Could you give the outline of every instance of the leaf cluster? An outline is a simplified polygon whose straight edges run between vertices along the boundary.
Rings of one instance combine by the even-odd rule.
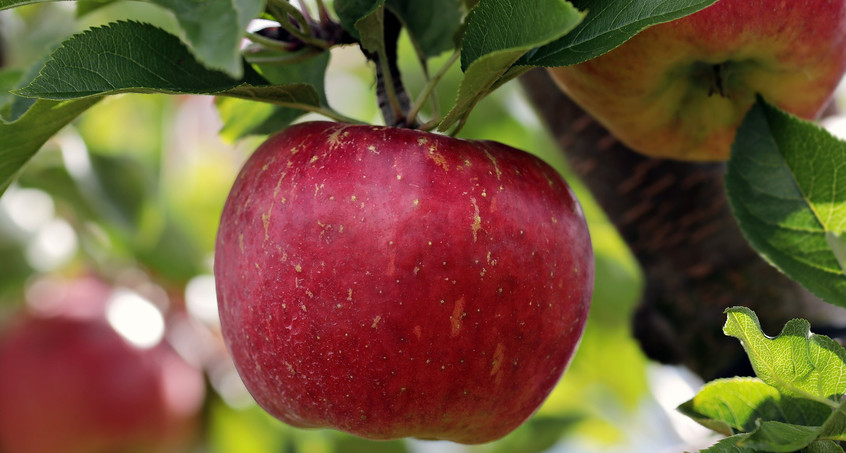
[[[336,43],[321,41],[318,30],[332,20],[322,9],[320,24],[282,0],[148,0],[175,15],[181,32],[177,35],[147,23],[128,21],[103,24],[68,38],[27,74],[0,71],[0,173],[0,194],[13,181],[23,166],[51,136],[104,96],[128,92],[209,95],[217,96],[227,119],[240,122],[227,128],[234,137],[253,133],[264,134],[278,130],[305,113],[315,112],[336,120],[356,122],[332,109],[324,93],[323,76],[331,55],[326,51]],[[423,71],[434,86],[440,76],[430,76],[427,61],[447,51],[460,55],[464,76],[452,107],[444,116],[434,110],[428,119],[429,126],[456,132],[481,98],[530,67],[576,63],[608,51],[651,24],[672,20],[710,5],[714,0],[645,1],[635,4],[620,0],[597,2],[486,0],[475,2],[452,0],[335,0],[333,7],[339,23],[366,51],[378,52],[385,47],[385,14],[398,18],[414,46]],[[285,15],[278,23],[304,40],[304,46],[295,50],[246,30],[255,18],[276,18],[280,11]],[[0,10],[48,0],[0,0]],[[431,87],[425,88],[412,107],[415,115],[429,100]],[[85,14],[100,4],[80,1],[79,14]],[[240,46],[244,36],[253,39],[254,45]],[[259,101],[269,107],[259,108],[245,101]],[[289,20],[302,25],[290,27]]]
[[[745,349],[757,376],[753,378],[742,377],[716,380],[709,383],[693,398],[680,406],[679,411],[703,425],[728,437],[702,452],[713,453],[796,452],[810,453],[831,452],[844,452],[839,442],[846,439],[846,349],[834,340],[826,336],[811,333],[809,322],[800,318],[788,322],[777,337],[770,338],[763,333],[755,312],[743,307],[727,309],[727,321],[723,329],[726,335],[737,338]]]

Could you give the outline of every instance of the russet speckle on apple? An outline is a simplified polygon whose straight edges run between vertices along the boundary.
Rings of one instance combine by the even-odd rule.
[[[256,401],[271,414],[292,426],[333,428],[371,439],[413,437],[479,444],[497,439],[516,428],[534,413],[560,379],[582,336],[593,286],[593,252],[583,213],[571,190],[555,170],[532,155],[495,142],[464,140],[407,129],[314,122],[293,126],[267,140],[246,163],[229,196],[222,215],[215,257],[215,272],[223,334],[241,378]]]

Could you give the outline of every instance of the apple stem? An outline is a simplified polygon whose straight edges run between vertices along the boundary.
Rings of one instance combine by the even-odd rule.
[[[455,51],[439,70],[431,80],[429,80],[423,90],[413,104],[407,114],[406,123],[409,124],[415,122],[419,112],[432,95],[435,87],[445,75],[449,69],[458,59],[460,55],[459,51]],[[438,124],[441,119],[437,119]],[[439,112],[435,112],[437,117],[438,113]]]
[[[712,65],[710,69],[709,86],[709,96],[716,94],[722,97],[727,97],[724,84],[726,65],[725,63]]]

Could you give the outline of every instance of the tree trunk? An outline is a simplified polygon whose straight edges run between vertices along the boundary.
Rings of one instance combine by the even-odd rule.
[[[737,340],[723,335],[724,309],[736,305],[748,306],[757,313],[767,334],[776,335],[789,318],[804,317],[818,325],[831,325],[835,308],[820,301],[765,262],[748,245],[735,223],[723,189],[724,163],[691,163],[649,158],[633,152],[617,141],[598,123],[561,93],[544,70],[534,70],[521,77],[523,87],[568,159],[573,169],[585,183],[631,249],[642,267],[646,285],[640,304],[633,317],[632,330],[648,357],[659,362],[684,365],[707,380],[751,372],[746,356]]]

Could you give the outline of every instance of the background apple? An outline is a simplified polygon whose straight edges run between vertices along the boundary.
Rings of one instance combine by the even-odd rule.
[[[724,160],[728,158],[736,129],[758,93],[779,107],[801,117],[815,118],[826,105],[846,68],[846,2],[838,0],[720,0],[713,5],[688,17],[648,28],[607,54],[577,65],[549,69],[552,76],[564,91],[629,147],[649,156],[702,161]]]
[[[469,141],[404,129],[317,122],[295,125],[267,140],[246,163],[224,206],[215,257],[215,273],[223,334],[244,383],[261,407],[288,424],[303,427],[327,426],[376,440],[412,436],[478,444],[496,439],[516,428],[535,411],[559,379],[571,357],[583,331],[593,285],[593,253],[582,209],[566,184],[553,169],[531,155],[495,142]]]
[[[181,452],[193,440],[198,413],[204,397],[204,380],[201,372],[186,362],[172,349],[162,342],[145,349],[129,342],[108,323],[104,314],[112,289],[99,280],[88,278],[40,292],[32,312],[22,313],[0,333],[0,449],[5,453],[24,453]]]

